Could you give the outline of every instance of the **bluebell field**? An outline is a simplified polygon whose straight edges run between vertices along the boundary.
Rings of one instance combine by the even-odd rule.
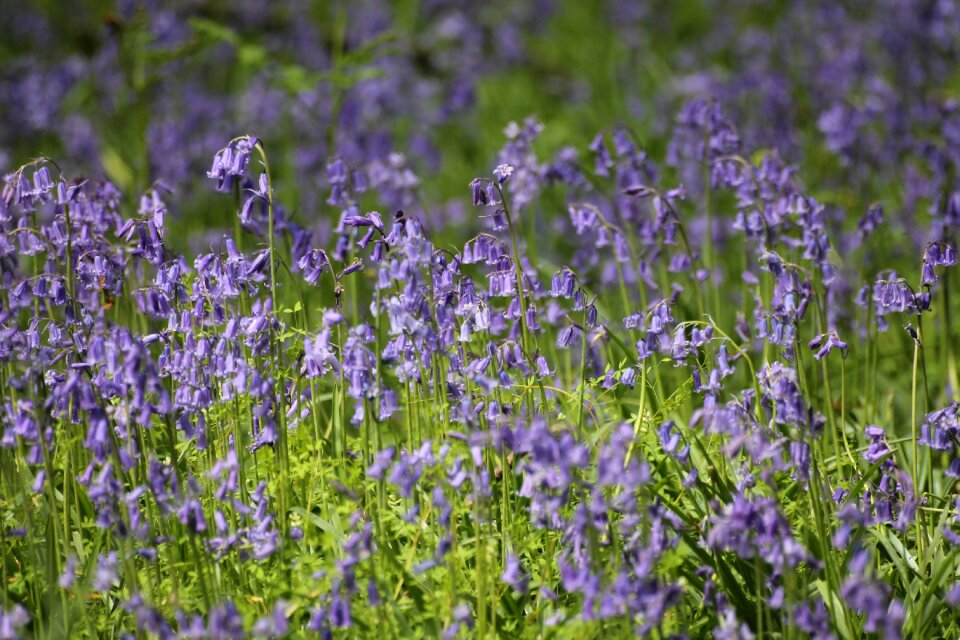
[[[19,638],[943,638],[960,636],[960,404],[957,247],[960,219],[960,6],[956,0],[787,1],[367,0],[219,1],[81,0],[4,4],[0,14],[0,640]]]

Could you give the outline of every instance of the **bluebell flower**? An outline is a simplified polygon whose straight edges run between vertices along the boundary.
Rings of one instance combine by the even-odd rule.
[[[259,140],[249,136],[243,136],[232,142],[215,154],[211,169],[207,173],[208,177],[217,180],[217,190],[228,192],[232,187],[234,179],[245,175],[250,155]]]
[[[841,340],[834,330],[825,334],[816,335],[808,344],[808,348],[817,350],[813,357],[818,360],[826,356],[834,349],[840,349],[846,356],[846,351],[848,347],[847,343]]]

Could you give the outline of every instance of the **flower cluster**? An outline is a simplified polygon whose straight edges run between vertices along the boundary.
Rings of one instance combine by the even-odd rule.
[[[2,176],[0,206],[0,638],[117,634],[169,638],[326,637],[573,637],[596,631],[644,637],[916,637],[957,635],[959,506],[953,480],[960,478],[956,286],[960,109],[944,96],[957,50],[948,4],[889,3],[870,16],[820,3],[789,8],[760,31],[749,8],[706,6],[743,20],[689,48],[748,62],[735,73],[687,77],[648,118],[632,117],[568,147],[552,113],[508,123],[498,151],[485,128],[460,131],[477,91],[484,107],[504,72],[543,52],[520,37],[566,6],[528,8],[425,3],[415,21],[393,4],[372,0],[340,8],[285,2],[227,9],[221,24],[149,3],[120,8],[113,45],[66,65],[28,64],[0,74],[14,105],[1,105],[0,166],[59,136],[70,166],[42,156]],[[115,98],[98,122],[117,124],[117,132],[88,132],[91,115],[57,119],[36,95],[68,108],[99,89]],[[223,95],[197,83],[191,63],[235,70],[245,85]],[[610,0],[611,38],[628,38],[646,9]],[[861,55],[847,39],[880,37],[900,55]],[[42,39],[25,13],[8,28],[14,42]],[[791,19],[814,47],[808,58],[795,56]],[[551,91],[575,105],[580,91],[559,75]],[[775,72],[780,59],[798,60],[797,79]],[[260,135],[228,136],[226,126],[253,125]],[[484,169],[470,181],[457,167],[480,162]],[[818,128],[796,129],[793,107]],[[757,90],[766,97],[753,112],[743,108]],[[886,332],[895,317],[907,330]]]

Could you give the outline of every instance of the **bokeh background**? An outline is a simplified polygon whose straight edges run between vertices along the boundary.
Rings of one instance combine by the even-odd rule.
[[[282,201],[296,220],[321,232],[329,223],[325,166],[333,156],[357,166],[383,166],[380,207],[430,208],[431,227],[467,224],[463,193],[467,181],[490,170],[507,124],[532,115],[545,125],[535,147],[542,158],[560,157],[590,164],[588,144],[598,132],[627,124],[652,158],[665,158],[682,104],[693,98],[717,98],[739,130],[744,149],[778,152],[823,201],[844,209],[835,219],[860,215],[874,199],[921,214],[942,194],[959,133],[956,98],[960,89],[957,53],[960,18],[955,3],[943,0],[878,0],[874,2],[762,2],[751,0],[466,2],[419,0],[196,2],[53,0],[21,3],[3,0],[0,37],[0,170],[9,171],[42,152],[77,171],[110,178],[130,199],[157,180],[178,193],[172,226],[203,247],[205,231],[229,225],[231,204],[194,185],[224,141],[247,132],[261,137],[269,148]],[[895,222],[907,234],[919,226]]]

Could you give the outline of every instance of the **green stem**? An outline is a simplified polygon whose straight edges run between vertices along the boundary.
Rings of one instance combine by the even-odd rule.
[[[528,353],[532,353],[526,323],[526,300],[524,294],[524,276],[522,266],[520,259],[519,247],[510,209],[503,191],[498,183],[493,183],[495,184],[502,203],[505,217],[507,221],[511,242],[518,300],[520,305],[521,311],[520,317],[518,321],[520,328],[524,350]]]
[[[280,464],[279,493],[279,505],[281,530],[285,539],[288,529],[288,512],[290,507],[289,496],[289,458],[286,416],[284,378],[279,369],[282,344],[273,332],[271,351],[275,392],[275,414],[279,427],[278,455]],[[279,311],[276,287],[275,216],[271,173],[267,155],[261,142],[257,141],[255,146],[260,156],[266,178],[267,188],[266,198],[268,210],[268,238],[270,273],[270,286],[272,313],[275,320]]]
[[[912,371],[911,394],[911,423],[912,445],[912,477],[914,485],[915,497],[919,501],[920,493],[919,458],[917,408],[917,391],[920,345],[920,336],[919,331],[914,339],[914,351]],[[919,552],[922,556],[924,547],[923,532],[920,518],[918,513],[916,524],[917,537],[916,541]]]
[[[585,306],[583,313],[583,324],[582,333],[581,354],[578,409],[579,409],[578,425],[581,435],[584,429],[585,407],[584,403],[587,378],[587,343],[588,339],[587,326],[587,306]],[[599,428],[600,424],[595,427]]]

